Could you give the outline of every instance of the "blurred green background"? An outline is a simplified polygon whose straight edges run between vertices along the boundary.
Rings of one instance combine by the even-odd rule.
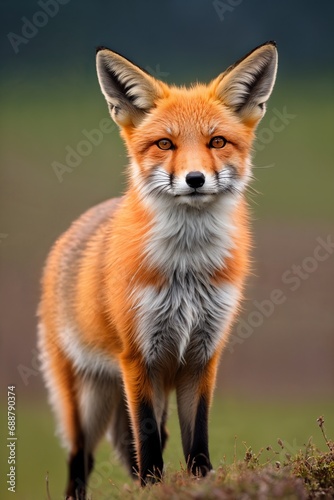
[[[279,436],[295,450],[313,434],[321,445],[315,418],[324,413],[328,433],[334,436],[334,248],[334,158],[333,123],[334,99],[333,2],[327,1],[318,4],[301,0],[276,2],[254,1],[154,1],[29,1],[1,2],[1,178],[0,215],[1,301],[0,305],[1,347],[0,379],[3,387],[1,403],[1,475],[7,473],[6,387],[15,383],[17,396],[17,499],[46,498],[45,475],[49,471],[51,498],[61,498],[65,477],[65,458],[54,435],[54,423],[48,407],[36,357],[36,311],[42,266],[50,246],[71,221],[91,205],[124,192],[127,157],[116,127],[104,135],[100,144],[83,146],[82,141],[108,117],[107,108],[99,89],[95,72],[95,46],[104,45],[123,54],[156,76],[168,82],[189,84],[195,80],[208,81],[250,50],[267,40],[276,39],[279,52],[278,79],[265,116],[258,129],[258,139],[254,147],[254,188],[259,194],[249,196],[253,214],[253,272],[248,282],[242,316],[234,329],[230,345],[223,355],[212,416],[211,433],[214,467],[226,456],[226,460],[233,461],[235,434],[240,456],[244,453],[243,440],[255,449],[275,443]],[[113,459],[110,474],[108,467],[92,498],[112,498],[126,477]],[[167,461],[176,467],[182,459],[175,408],[172,404],[171,414],[173,437],[167,452]],[[65,164],[68,150],[79,151],[75,166],[58,179],[54,162]],[[103,443],[97,465],[109,460],[109,447]],[[282,303],[272,306],[272,292],[281,290]],[[7,498],[4,483],[1,478],[1,498]],[[320,243],[322,259],[317,257]]]

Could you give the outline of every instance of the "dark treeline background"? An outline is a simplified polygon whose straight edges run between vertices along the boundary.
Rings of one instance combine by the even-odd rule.
[[[280,70],[280,76],[306,76],[317,71],[328,73],[333,70],[334,62],[333,38],[330,34],[333,27],[334,3],[329,0],[321,2],[298,0],[285,0],[278,2],[259,0],[223,0],[219,1],[193,0],[171,0],[163,2],[154,0],[94,1],[62,0],[63,4],[58,3],[59,11],[48,19],[43,27],[43,17],[37,17],[38,34],[34,36],[33,29],[28,30],[31,36],[29,43],[17,45],[19,52],[15,58],[13,48],[8,36],[9,32],[20,36],[27,20],[32,22],[36,12],[43,11],[42,4],[51,12],[57,10],[52,4],[57,0],[33,1],[18,0],[14,2],[2,0],[1,31],[2,35],[1,60],[3,69],[10,73],[18,74],[23,71],[26,77],[31,76],[34,71],[42,70],[55,77],[67,71],[92,73],[92,54],[96,46],[105,45],[124,53],[128,58],[153,67],[157,64],[175,80],[210,75],[212,69],[231,62],[243,55],[246,50],[273,38],[278,42],[280,53],[284,55],[284,63]]]

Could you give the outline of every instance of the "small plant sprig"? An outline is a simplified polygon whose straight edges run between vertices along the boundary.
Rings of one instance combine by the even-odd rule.
[[[305,446],[304,453],[300,452],[289,460],[287,465],[293,476],[298,477],[302,479],[309,493],[309,499],[320,498],[319,494],[325,498],[334,498],[334,450],[333,441],[329,440],[326,434],[324,426],[324,416],[319,416],[317,421],[329,451],[323,452],[316,448],[311,438]]]
[[[323,436],[325,440],[326,444],[331,452],[333,452],[334,450],[334,442],[329,440],[327,437],[324,426],[324,423],[325,421],[323,416],[319,416],[317,419],[317,422],[321,430]]]

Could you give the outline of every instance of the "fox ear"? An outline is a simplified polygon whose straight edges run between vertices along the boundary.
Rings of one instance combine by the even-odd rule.
[[[255,49],[229,68],[214,81],[216,95],[222,102],[236,113],[244,122],[254,125],[262,118],[265,112],[265,105],[271,94],[275,81],[277,69],[277,51],[275,42],[268,42]]]
[[[101,90],[107,101],[111,116],[119,126],[136,126],[150,109],[155,106],[155,101],[163,96],[163,90],[166,86],[138,67],[122,56],[106,48],[98,48],[96,58],[97,74]]]

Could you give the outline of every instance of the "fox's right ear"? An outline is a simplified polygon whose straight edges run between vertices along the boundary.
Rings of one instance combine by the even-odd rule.
[[[128,126],[136,126],[150,109],[154,107],[157,99],[164,97],[164,90],[168,87],[128,60],[120,55],[104,47],[97,49],[96,61],[98,78],[101,89],[107,101],[111,116],[116,123],[121,127]]]

